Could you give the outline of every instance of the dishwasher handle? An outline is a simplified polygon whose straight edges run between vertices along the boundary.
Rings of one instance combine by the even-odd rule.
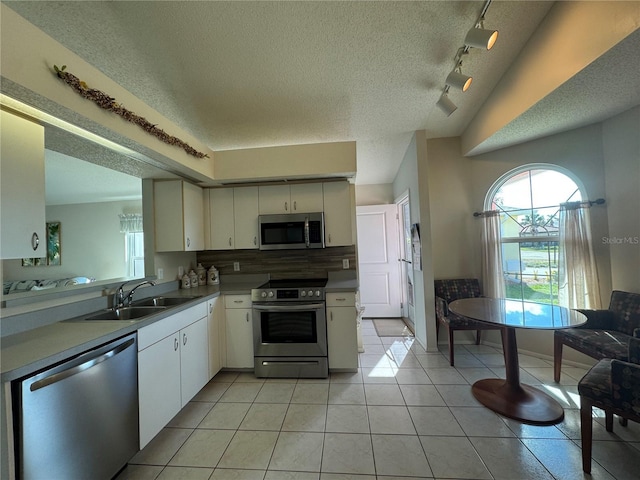
[[[35,391],[63,380],[88,369],[101,363],[108,359],[117,355],[131,346],[135,343],[135,339],[133,338],[116,346],[107,352],[96,357],[90,359],[85,362],[48,376],[38,380],[30,385],[30,391]]]

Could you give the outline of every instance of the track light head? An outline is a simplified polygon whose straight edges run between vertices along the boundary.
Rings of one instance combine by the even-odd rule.
[[[468,89],[472,82],[472,77],[463,74],[457,70],[453,70],[448,76],[445,82],[448,86],[456,88],[464,92]]]
[[[443,93],[440,97],[436,104],[447,116],[447,117],[451,115],[457,108],[457,107],[448,97],[447,93]]]
[[[490,50],[494,45],[498,37],[498,30],[491,30],[480,28],[471,28],[468,32],[465,38],[465,45],[470,47],[479,48]]]

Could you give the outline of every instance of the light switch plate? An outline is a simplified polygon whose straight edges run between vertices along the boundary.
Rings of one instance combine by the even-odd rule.
[[[158,268],[157,273],[157,278],[158,280],[162,280],[164,277],[164,275],[163,268]]]
[[[349,269],[349,259],[343,259],[342,262],[343,269]]]
[[[240,271],[240,266],[239,262],[234,262],[233,265],[234,271]]]

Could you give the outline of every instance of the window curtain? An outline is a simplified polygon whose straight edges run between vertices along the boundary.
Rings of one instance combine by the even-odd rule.
[[[134,233],[143,231],[143,218],[141,214],[119,214],[120,222],[120,233]]]
[[[600,309],[601,305],[596,264],[592,246],[590,223],[587,207],[579,201],[561,204],[559,220],[560,247],[559,268],[559,300],[561,305],[576,309]]]
[[[498,211],[484,212],[483,219],[482,244],[482,270],[483,292],[486,297],[501,298],[505,298],[505,289],[502,262],[502,252],[500,222],[500,215]]]

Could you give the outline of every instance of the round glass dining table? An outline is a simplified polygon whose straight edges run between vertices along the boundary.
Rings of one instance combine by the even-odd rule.
[[[449,305],[449,309],[456,314],[480,321],[500,325],[506,373],[506,379],[495,378],[478,380],[472,387],[473,396],[485,406],[502,415],[531,425],[552,425],[561,422],[564,417],[564,410],[556,400],[544,392],[531,386],[520,383],[519,363],[515,329],[540,329],[551,330],[575,327],[585,323],[587,317],[580,312],[563,307],[517,300],[486,298],[469,298],[452,301]]]

